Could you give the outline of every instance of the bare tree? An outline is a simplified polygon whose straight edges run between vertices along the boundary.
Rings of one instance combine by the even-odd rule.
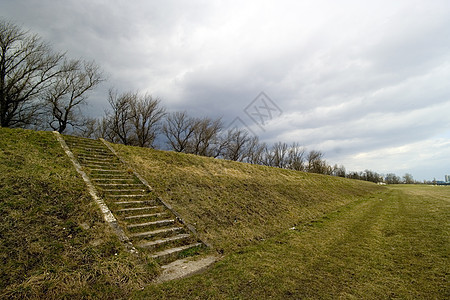
[[[148,95],[141,96],[135,93],[136,96],[130,98],[131,120],[134,130],[136,145],[142,147],[151,147],[155,139],[160,128],[159,123],[165,114],[165,109],[160,106],[160,100],[152,98],[152,96]]]
[[[389,184],[397,184],[401,183],[401,181],[400,177],[393,173],[388,173],[385,178],[386,183]]]
[[[136,93],[126,93],[120,94],[116,91],[111,89],[108,96],[108,101],[110,104],[113,112],[106,112],[106,116],[102,122],[105,127],[106,131],[104,133],[109,141],[114,142],[119,142],[125,145],[131,145],[133,137],[131,121],[132,117],[131,104],[136,96]]]
[[[222,129],[222,124],[221,119],[214,119],[207,117],[199,119],[195,119],[194,124],[195,122],[193,135],[186,149],[186,152],[199,155],[216,157],[220,155],[220,153],[217,146],[219,142],[218,135]]]
[[[406,173],[403,177],[403,183],[408,184],[413,184],[415,183],[412,175],[408,173]]]
[[[272,146],[273,164],[274,167],[285,168],[287,167],[288,163],[288,146],[286,143],[278,142]]]
[[[305,148],[301,147],[299,143],[293,142],[288,151],[287,166],[287,168],[294,170],[300,171],[304,171],[305,169]]]
[[[191,139],[194,134],[196,122],[193,118],[188,116],[186,112],[175,112],[168,115],[164,124],[162,128],[162,132],[167,139],[167,143],[171,148],[173,150],[177,152],[185,152],[189,145]]]
[[[339,166],[336,164],[333,166],[332,175],[340,177],[346,177],[346,170],[344,166],[342,165]]]
[[[54,79],[52,84],[46,92],[44,98],[49,114],[50,119],[49,124],[51,128],[61,133],[65,131],[68,125],[75,127],[85,125],[85,119],[81,117],[80,106],[86,104],[87,93],[95,87],[103,80],[98,66],[92,62],[85,62],[78,60],[73,60],[64,64],[62,68],[63,72],[59,73]]]
[[[63,60],[64,54],[54,53],[46,43],[42,42],[37,35],[32,35],[13,24],[0,19],[0,125],[3,127],[9,127],[26,126],[33,123],[40,112],[42,108],[41,96],[52,83],[52,79],[64,72],[65,69],[58,67]]]
[[[247,131],[242,129],[231,129],[227,131],[222,143],[223,147],[223,158],[235,161],[240,161],[240,162],[244,160],[248,154],[248,149],[249,143],[251,139]]]
[[[322,158],[323,158],[323,153],[319,151],[315,150],[311,150],[308,154],[306,159],[308,164],[307,165],[307,171],[312,173],[327,174],[331,174],[332,170],[326,163]]]
[[[266,145],[265,143],[261,143],[259,142],[259,138],[256,136],[252,137],[251,137],[248,143],[247,152],[245,156],[246,156],[246,162],[254,164],[263,164],[264,162],[264,150],[266,149]]]
[[[134,145],[144,147],[151,147],[159,131],[160,127],[159,123],[165,114],[165,109],[160,106],[160,99],[155,99],[149,95],[140,95],[136,92],[128,92],[120,94],[114,90],[110,90],[108,100],[113,111],[107,111],[105,116],[98,126],[102,136],[106,139],[112,142],[118,142],[127,145]]]

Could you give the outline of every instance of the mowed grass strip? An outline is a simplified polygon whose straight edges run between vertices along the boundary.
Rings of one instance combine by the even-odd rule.
[[[268,167],[165,151],[119,145],[113,145],[118,152],[122,156],[144,177],[160,196],[177,210],[185,220],[196,228],[202,238],[211,243],[220,253],[229,253],[271,237],[287,229],[320,217],[364,196],[383,191],[382,187],[366,182]]]
[[[450,190],[428,190],[429,196],[412,195],[398,190],[390,189],[375,196],[363,198],[319,219],[299,227],[295,230],[287,230],[276,236],[256,245],[248,246],[226,257],[207,273],[157,286],[149,286],[144,291],[135,294],[136,298],[147,297],[167,298],[262,299],[270,298],[281,299],[390,299],[394,298],[407,299],[449,299],[450,295],[448,280],[449,271],[449,203],[438,196],[442,191],[447,197]]]
[[[132,255],[126,251],[115,235],[103,221],[100,211],[88,193],[84,183],[63,151],[53,133],[18,129],[0,128],[0,298],[18,298],[57,299],[74,297],[79,298],[120,298],[150,282],[158,273],[158,267],[154,262],[142,255]]]

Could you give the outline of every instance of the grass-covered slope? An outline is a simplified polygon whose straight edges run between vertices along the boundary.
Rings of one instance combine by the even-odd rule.
[[[414,186],[381,187],[365,182],[245,164],[156,150],[114,145],[118,152],[146,178],[160,196],[174,207],[216,250],[225,254],[207,273],[158,285],[150,282],[158,273],[158,267],[143,254],[133,255],[127,252],[102,219],[99,210],[86,191],[84,183],[62,150],[53,133],[0,128],[0,298],[129,298],[162,299],[166,298],[261,299],[271,297],[281,299],[321,298],[325,299],[386,298],[416,298],[447,299],[450,295],[448,284],[449,256],[449,212],[450,188]]]
[[[389,187],[375,197],[367,199],[362,198],[318,220],[292,230],[287,230],[271,238],[228,255],[209,272],[201,275],[157,286],[152,285],[141,291],[136,292],[135,298],[140,299],[300,299],[450,299],[449,273],[450,263],[449,259],[450,243],[449,231],[450,197],[450,187],[429,187],[408,185],[403,187]]]
[[[36,298],[63,298],[72,295],[109,295],[114,298],[124,295],[150,281],[156,274],[154,266],[142,257],[129,254],[104,222],[98,209],[87,192],[83,181],[76,171],[51,132],[39,132],[28,130],[0,128],[0,298],[8,297],[23,298],[29,296]]]
[[[231,251],[275,235],[287,229],[318,218],[360,198],[368,196],[384,190],[374,184],[366,182],[255,165],[157,150],[119,145],[114,145],[119,154],[125,158],[143,176],[162,198],[170,204],[191,224],[195,226],[200,235],[220,251]]]

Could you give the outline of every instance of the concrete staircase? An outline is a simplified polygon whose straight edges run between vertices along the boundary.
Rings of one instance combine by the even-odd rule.
[[[181,220],[150,190],[149,186],[139,179],[131,168],[127,167],[102,141],[70,136],[64,136],[65,142],[95,187],[118,222],[123,231],[135,247],[144,251],[149,251],[152,257],[163,263],[167,263],[198,252],[205,246]]]

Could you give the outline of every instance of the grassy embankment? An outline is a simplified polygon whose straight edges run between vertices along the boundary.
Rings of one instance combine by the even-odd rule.
[[[391,188],[377,197],[363,198],[325,216],[321,219],[300,226],[295,230],[286,230],[278,235],[256,244],[247,247],[226,257],[207,273],[157,286],[149,286],[143,291],[135,294],[136,298],[155,297],[162,299],[170,298],[225,299],[391,299],[450,299],[449,279],[450,267],[449,257],[450,251],[449,227],[450,213],[450,188],[406,186]]]
[[[104,222],[98,209],[87,192],[83,181],[76,171],[51,132],[39,132],[27,130],[0,128],[0,297],[27,298],[60,298],[86,295],[101,297],[108,295],[115,298],[124,296],[150,282],[157,273],[156,266],[144,257],[129,254]]]
[[[402,185],[385,188],[364,182],[242,164],[225,161],[117,145],[116,149],[141,172],[160,194],[198,228],[200,233],[218,249],[228,255],[207,273],[157,286],[149,286],[142,292],[136,292],[135,297],[180,298],[234,298],[255,299],[272,297],[276,298],[373,299],[403,298],[444,299],[450,297],[450,291],[448,282],[450,245],[450,187]]]
[[[266,298],[270,296],[277,298],[354,298],[449,298],[448,280],[449,266],[449,212],[450,190],[416,187],[385,188],[364,182],[264,167],[134,147],[114,146],[149,182],[159,194],[196,227],[200,235],[213,245],[214,250],[224,254],[224,258],[206,273],[158,285],[148,283],[157,272],[155,265],[144,257],[128,254],[103,222],[97,208],[85,190],[84,185],[51,133],[4,129],[0,129],[0,251],[2,259],[0,296],[68,297],[72,295],[111,298],[134,296],[138,298]]]
[[[161,197],[179,211],[186,221],[195,226],[199,233],[220,252],[228,253],[275,235],[289,228],[318,218],[360,198],[384,191],[379,186],[365,182],[333,177],[216,159],[136,147],[129,147],[121,145],[113,145],[116,149],[139,173],[143,175]]]

